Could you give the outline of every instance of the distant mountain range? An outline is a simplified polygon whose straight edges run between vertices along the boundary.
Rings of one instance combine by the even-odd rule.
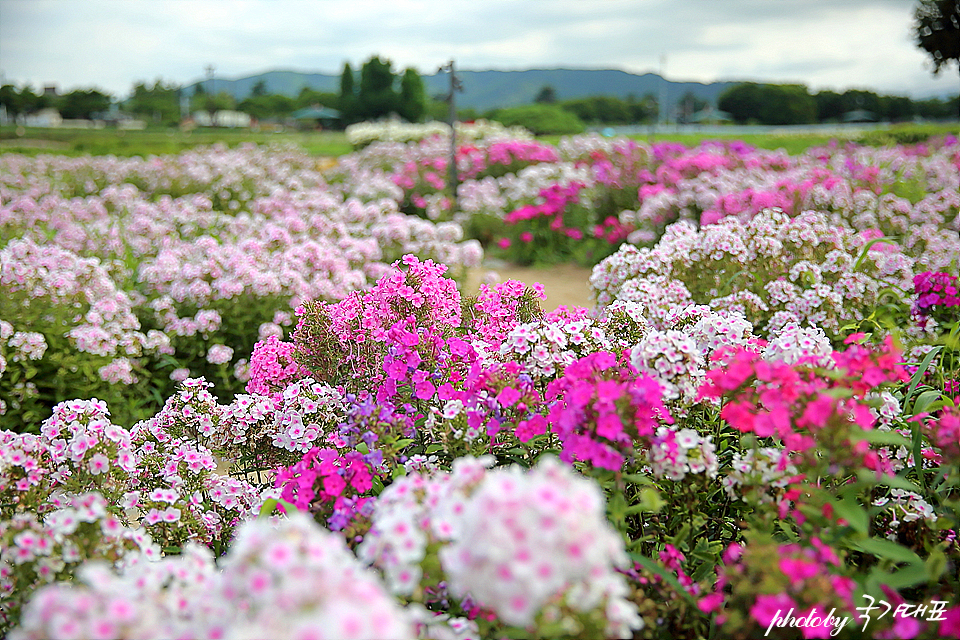
[[[476,109],[480,111],[532,103],[542,88],[547,85],[552,86],[559,101],[597,95],[614,96],[623,99],[633,96],[638,99],[647,94],[660,95],[663,79],[657,74],[649,73],[638,75],[618,70],[554,69],[534,69],[521,71],[456,71],[463,88],[456,98],[459,107]],[[239,101],[247,97],[258,82],[264,81],[268,93],[296,96],[304,86],[321,92],[339,92],[340,74],[307,73],[285,70],[276,70],[238,79],[212,78],[188,85],[187,89],[191,94],[196,84],[202,84],[205,90],[216,92],[227,91]],[[736,82],[717,82],[706,84],[694,82],[677,82],[666,80],[666,103],[674,103],[689,92],[714,106],[720,93]],[[428,95],[446,95],[449,90],[449,76],[445,73],[422,76]]]

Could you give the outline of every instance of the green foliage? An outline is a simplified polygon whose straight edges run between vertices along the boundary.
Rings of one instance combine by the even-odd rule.
[[[181,89],[175,84],[165,84],[159,79],[154,82],[153,87],[149,87],[143,82],[139,82],[134,85],[132,97],[125,103],[124,108],[150,122],[163,125],[174,125],[180,120],[180,110],[179,97]]]
[[[261,121],[273,118],[282,119],[290,115],[297,107],[295,101],[290,97],[279,94],[252,95],[239,103],[238,109]]]
[[[538,104],[554,104],[557,102],[556,89],[551,85],[544,85],[540,90],[535,98],[534,102]]]
[[[212,114],[222,110],[231,110],[235,108],[236,102],[233,96],[225,91],[218,92],[217,94],[211,94],[203,91],[200,85],[197,85],[197,90],[190,101],[190,105],[191,111],[205,111]]]
[[[933,120],[946,119],[955,116],[960,108],[960,95],[948,100],[942,100],[938,98],[933,98],[926,100],[916,102],[915,105],[916,114],[924,118]]]
[[[728,89],[721,94],[718,100],[718,108],[731,114],[735,121],[739,123],[754,122],[767,125],[805,124],[816,122],[817,116],[817,104],[804,85],[787,84],[783,85],[773,84],[741,83]]]
[[[571,135],[581,133],[585,130],[583,122],[573,113],[558,106],[541,104],[523,106],[497,110],[491,113],[491,119],[495,120],[506,126],[522,126],[537,135],[549,134],[564,135]]]
[[[410,122],[420,122],[426,110],[426,96],[422,79],[415,69],[407,68],[402,76],[400,84],[399,113],[403,118]]]
[[[96,89],[77,89],[63,96],[59,108],[62,117],[66,119],[91,119],[96,114],[105,112],[110,108],[111,96]]]
[[[49,101],[47,97],[34,93],[31,87],[27,85],[18,90],[14,85],[7,84],[0,87],[0,105],[4,105],[8,113],[13,116],[31,113],[48,106]]]
[[[957,62],[960,69],[960,5],[954,0],[920,0],[915,9],[914,35],[918,46],[930,55],[934,66],[934,74],[938,73],[952,61]]]
[[[650,114],[647,110],[639,110],[629,103],[613,96],[594,96],[565,101],[560,104],[562,108],[573,113],[584,122],[592,122],[608,124],[627,124],[640,121],[649,118]]]
[[[297,97],[292,103],[294,110],[318,105],[324,106],[333,109],[340,110],[341,98],[339,94],[332,92],[321,92],[307,87],[303,87]]]
[[[357,109],[357,100],[354,73],[349,62],[346,62],[341,76],[338,108],[341,114],[341,119],[344,124],[349,124],[357,121],[356,113]]]
[[[113,155],[123,157],[174,154],[200,146],[221,143],[233,148],[244,143],[294,145],[303,148],[308,154],[316,156],[339,156],[350,152],[352,148],[342,132],[327,131],[303,133],[297,132],[269,133],[240,129],[210,129],[190,131],[148,129],[143,131],[119,131],[112,129],[23,128],[19,130],[14,126],[0,127],[0,153],[14,152],[29,155],[48,153],[53,149],[61,155]]]
[[[400,97],[394,88],[396,77],[392,70],[392,63],[388,60],[381,60],[378,55],[370,59],[362,65],[359,90],[357,94],[357,106],[356,115],[361,119],[374,120],[400,111]]]
[[[354,97],[356,93],[355,88],[354,74],[351,66],[349,62],[346,62],[340,79],[340,93],[341,97]]]

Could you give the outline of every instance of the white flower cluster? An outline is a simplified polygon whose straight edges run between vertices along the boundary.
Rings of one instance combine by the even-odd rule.
[[[206,358],[209,363],[215,365],[227,364],[232,360],[234,351],[231,347],[221,344],[213,344],[208,347]]]
[[[41,517],[32,512],[19,513],[7,520],[0,520],[0,633],[9,623],[11,614],[40,586],[67,579],[82,561],[93,559],[109,561],[121,566],[138,558],[157,559],[161,556],[160,548],[143,529],[129,529],[113,516],[107,513],[105,500],[98,492],[89,492],[53,500],[60,506]]]
[[[893,488],[890,492],[890,496],[877,499],[873,502],[874,506],[885,508],[890,512],[891,519],[888,525],[890,531],[887,535],[888,539],[897,540],[896,530],[903,524],[921,520],[933,524],[938,518],[932,506],[918,494],[901,489]]]
[[[716,478],[718,471],[718,459],[715,452],[716,448],[712,441],[712,436],[703,436],[693,429],[683,428],[678,431],[670,427],[661,426],[653,439],[649,453],[648,462],[653,473],[658,478],[667,478],[674,481],[681,481],[689,474],[703,474],[708,478]]]
[[[176,434],[191,434],[227,461],[234,462],[253,449],[273,460],[278,456],[284,458],[284,452],[305,453],[331,433],[346,417],[346,406],[342,395],[336,389],[306,377],[287,386],[279,400],[256,394],[237,394],[229,405],[219,405],[211,392],[212,384],[201,378],[190,378],[182,382],[178,394],[169,398],[164,408],[154,419]]]
[[[484,477],[493,461],[492,457],[479,458],[463,457],[455,459],[451,472],[432,475],[410,473],[397,479],[378,496],[372,521],[372,527],[357,550],[359,559],[374,564],[384,572],[390,591],[402,595],[411,595],[419,585],[423,576],[421,564],[426,556],[428,542],[432,540],[449,541],[457,531],[456,515],[463,512],[467,496]]]
[[[21,625],[9,637],[21,639],[59,637],[183,637],[376,639],[416,637],[410,620],[394,599],[386,593],[374,573],[360,565],[339,536],[324,530],[303,513],[278,521],[251,520],[242,524],[219,572],[210,551],[190,543],[181,555],[165,558],[158,562],[137,562],[117,573],[100,563],[88,563],[79,572],[80,581],[43,587],[25,608]]]
[[[392,120],[381,122],[362,122],[348,126],[345,131],[348,142],[356,148],[379,142],[416,142],[436,136],[445,138],[450,136],[450,126],[446,123],[435,121],[419,124]],[[505,127],[497,122],[479,120],[474,123],[454,123],[458,142],[474,143],[496,139],[531,140],[534,136],[522,127]]]
[[[742,454],[735,452],[731,466],[731,471],[721,480],[725,490],[732,499],[742,498],[755,500],[761,503],[780,502],[782,491],[797,474],[797,469],[790,461],[789,452],[773,447],[763,447],[749,450]]]
[[[6,347],[13,350],[10,356],[10,362],[16,362],[28,360],[38,360],[42,358],[47,349],[47,345],[44,337],[41,333],[33,332],[15,331],[7,340]],[[0,337],[7,332],[0,330]],[[4,322],[3,324],[10,326],[9,324]],[[0,373],[2,373],[2,368],[0,368]]]
[[[898,400],[893,394],[888,391],[883,391],[879,393],[873,392],[867,394],[867,401],[872,400],[879,403],[879,407],[870,409],[877,421],[876,429],[889,429],[894,422],[902,415],[902,409]]]
[[[704,305],[691,305],[668,319],[674,327],[682,330],[694,339],[703,356],[705,362],[711,363],[715,352],[722,348],[748,347],[755,343],[756,339],[752,332],[754,326],[742,314],[735,312],[717,312]]]
[[[772,336],[791,323],[822,328],[834,338],[845,324],[860,320],[886,286],[909,287],[914,261],[897,248],[877,245],[864,252],[866,240],[854,231],[832,223],[825,213],[806,211],[793,218],[776,209],[766,209],[744,223],[733,216],[700,228],[685,220],[669,226],[655,247],[638,249],[627,245],[595,267],[590,282],[601,308],[616,299],[634,300],[646,306],[648,321],[663,328],[665,319],[690,303],[707,304],[714,310],[741,313],[763,337]]]
[[[833,367],[833,349],[829,339],[820,327],[804,327],[792,322],[786,325],[773,336],[769,340],[763,352],[764,359],[770,361],[782,361],[788,364],[795,364],[802,359],[808,359],[820,367]]]
[[[644,623],[628,599],[627,584],[615,568],[627,562],[622,540],[605,519],[603,499],[597,485],[552,458],[542,458],[536,467],[525,472],[517,467],[487,470],[493,459],[459,458],[450,474],[439,474],[429,478],[413,474],[399,479],[380,495],[373,517],[373,526],[358,549],[359,556],[383,569],[394,592],[410,595],[421,582],[423,562],[432,543],[440,543],[438,557],[450,595],[459,598],[468,597],[495,612],[507,624],[526,627],[536,624],[538,613],[555,620],[565,616],[601,612],[606,622],[607,637],[627,637]]]
[[[688,404],[695,402],[698,389],[705,376],[703,353],[692,336],[677,329],[669,329],[665,331],[651,330],[630,352],[631,364],[642,374],[647,374],[659,383],[663,392],[664,400],[676,400]]]
[[[583,318],[575,320],[545,320],[533,323],[520,324],[511,330],[500,345],[499,354],[502,358],[507,358],[522,363],[529,373],[543,377],[550,377],[562,372],[564,368],[581,356],[612,348],[611,344],[602,328],[590,319]]]

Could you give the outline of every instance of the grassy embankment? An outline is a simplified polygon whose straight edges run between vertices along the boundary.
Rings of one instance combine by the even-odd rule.
[[[10,152],[31,155],[50,153],[74,156],[89,155],[142,156],[176,154],[198,146],[222,143],[232,147],[244,143],[269,144],[291,144],[299,146],[314,156],[337,156],[349,153],[352,149],[342,132],[329,131],[317,132],[256,132],[238,129],[199,129],[187,132],[176,129],[149,129],[141,131],[120,131],[113,129],[19,128],[11,126],[0,127],[0,153]]]
[[[176,154],[194,147],[218,142],[233,146],[248,142],[263,144],[275,143],[298,145],[314,156],[340,156],[353,150],[342,132],[331,131],[313,132],[257,132],[235,129],[202,129],[186,132],[175,129],[149,129],[142,131],[118,131],[114,129],[80,129],[24,128],[0,126],[0,153],[12,152],[31,155],[54,153],[74,156],[85,155],[114,155],[119,156]],[[781,149],[791,154],[797,154],[810,147],[826,144],[838,137],[821,133],[783,133],[772,127],[770,133],[730,135],[701,133],[638,135],[632,137],[641,141],[669,141],[694,146],[705,140],[739,140],[756,147],[766,149]],[[899,125],[890,128],[853,132],[844,140],[877,146],[891,144],[920,142],[932,136],[960,135],[960,123],[947,124]],[[561,136],[544,136],[544,142],[557,143]]]

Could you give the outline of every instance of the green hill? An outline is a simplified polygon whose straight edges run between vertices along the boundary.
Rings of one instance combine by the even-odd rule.
[[[490,109],[532,103],[543,86],[553,86],[558,101],[596,95],[607,95],[625,99],[632,95],[638,99],[649,93],[659,97],[663,81],[659,75],[650,73],[639,75],[618,70],[560,69],[533,69],[520,71],[501,71],[495,70],[477,71],[465,70],[457,72],[464,90],[457,95],[458,106],[485,111]],[[187,88],[190,93],[197,84],[202,84],[207,91],[227,91],[240,101],[248,96],[258,81],[265,81],[267,92],[296,96],[304,86],[320,91],[335,92],[339,89],[339,74],[307,73],[288,70],[277,70],[237,79],[218,78],[190,84]],[[688,92],[715,105],[719,94],[734,82],[703,83],[666,81],[667,103],[673,103]],[[447,94],[449,86],[449,77],[443,73],[423,76],[424,83],[429,95]]]

